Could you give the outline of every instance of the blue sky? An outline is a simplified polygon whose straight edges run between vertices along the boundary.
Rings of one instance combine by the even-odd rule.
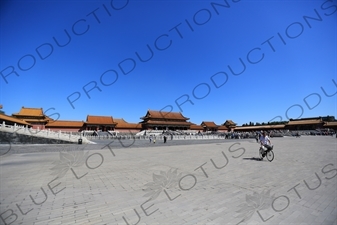
[[[42,107],[48,115],[57,120],[57,112],[62,120],[85,120],[87,115],[107,115],[124,119],[129,122],[140,122],[148,109],[180,112],[192,122],[199,124],[203,121],[213,121],[219,125],[230,119],[241,125],[247,122],[267,122],[278,116],[276,120],[294,118],[332,115],[336,117],[337,67],[337,1],[231,1],[144,1],[140,0],[84,1],[12,1],[1,1],[0,53],[0,101],[6,114],[17,113],[21,107]]]

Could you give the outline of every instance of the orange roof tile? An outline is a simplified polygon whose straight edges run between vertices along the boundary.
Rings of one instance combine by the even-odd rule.
[[[143,117],[140,118],[143,119],[143,120],[147,118],[148,119],[168,119],[189,120],[189,118],[185,117],[179,112],[170,112],[160,111],[148,110],[146,115]]]
[[[19,125],[29,125],[30,127],[30,124],[20,119],[18,119],[14,117],[3,114],[0,114],[0,120],[2,120],[6,122],[7,121],[9,121],[13,123],[17,123]]]
[[[86,123],[89,124],[95,124],[110,125],[114,125],[116,124],[113,119],[112,116],[96,116],[88,115],[87,118]]]
[[[83,126],[84,122],[82,121],[71,121],[61,120],[57,120],[55,121],[51,121],[46,124],[46,128],[51,127],[76,127],[81,128]]]
[[[127,129],[125,128],[132,129],[138,129],[142,128],[142,124],[133,123],[129,123],[127,122],[123,119],[117,119],[115,118],[114,120],[117,124],[115,128],[120,129]]]
[[[201,123],[201,126],[206,127],[215,128],[219,126],[214,123],[215,122],[210,122],[204,121]]]
[[[305,125],[320,124],[325,124],[323,123],[325,122],[320,119],[312,119],[308,120],[294,120],[290,121],[286,124],[287,126],[292,125]]]
[[[122,124],[127,123],[123,118],[119,119],[120,118],[114,118],[114,122],[116,122],[118,124]]]
[[[203,127],[201,125],[191,124],[190,127],[191,130],[203,130]]]
[[[236,122],[235,124],[232,120],[226,120],[226,122],[222,125],[227,126],[236,126]]]
[[[43,109],[41,108],[28,108],[22,107],[18,113],[14,114],[11,115],[16,116],[37,116],[39,117],[44,116]]]
[[[284,124],[280,124],[278,125],[268,125],[252,126],[239,126],[233,129],[236,131],[243,130],[255,130],[272,129],[282,129],[286,126]]]
[[[44,118],[38,119],[34,118],[28,119],[24,118],[21,120],[23,120],[29,123],[46,123],[49,121],[46,119],[42,119]]]
[[[150,121],[152,120],[148,121],[147,120],[146,124],[155,125],[163,125],[161,126],[170,125],[175,125],[180,126],[178,125],[186,126],[190,126],[191,124],[190,122],[180,121]]]
[[[226,126],[220,126],[219,125],[218,130],[228,130],[228,127]]]

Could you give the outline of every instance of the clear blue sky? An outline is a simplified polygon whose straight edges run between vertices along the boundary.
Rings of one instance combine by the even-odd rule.
[[[58,112],[61,120],[85,120],[87,115],[107,115],[124,119],[129,122],[140,122],[148,109],[181,112],[193,122],[199,124],[203,121],[213,121],[219,125],[230,119],[241,125],[247,122],[267,122],[278,115],[283,119],[332,115],[336,117],[337,77],[337,1],[256,1],[252,0],[232,1],[162,1],[123,0],[101,1],[21,1],[1,1],[0,58],[0,101],[6,114],[17,113],[21,107],[42,107],[48,116]]]

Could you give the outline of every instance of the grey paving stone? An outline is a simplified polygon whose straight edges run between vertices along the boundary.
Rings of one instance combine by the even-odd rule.
[[[124,149],[119,142],[109,144],[115,155],[106,147],[108,140],[102,140],[96,145],[37,145],[33,146],[23,145],[13,146],[13,150],[0,158],[0,212],[3,224],[9,223],[15,216],[5,219],[12,213],[18,216],[14,224],[126,224],[123,217],[133,224],[140,218],[139,224],[213,224],[259,224],[336,224],[337,212],[337,159],[336,138],[326,137],[303,136],[299,138],[273,138],[275,158],[272,162],[258,160],[258,145],[252,140],[169,140],[166,145],[160,142],[151,145],[146,141],[136,141],[133,146]],[[88,154],[86,158],[82,158],[77,154],[60,155],[60,150],[75,149]],[[148,201],[150,197],[144,190],[150,187],[154,189],[152,200]],[[24,216],[15,204],[20,204],[23,211],[33,209]],[[32,202],[30,195],[38,202],[46,201],[38,206]],[[57,169],[51,169],[59,164]],[[269,221],[262,221],[270,217]],[[41,188],[45,191],[46,198]]]

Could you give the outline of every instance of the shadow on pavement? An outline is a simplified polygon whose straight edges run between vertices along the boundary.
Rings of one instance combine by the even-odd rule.
[[[250,158],[242,158],[245,160],[251,160],[260,161],[264,161],[260,158],[252,157]]]

